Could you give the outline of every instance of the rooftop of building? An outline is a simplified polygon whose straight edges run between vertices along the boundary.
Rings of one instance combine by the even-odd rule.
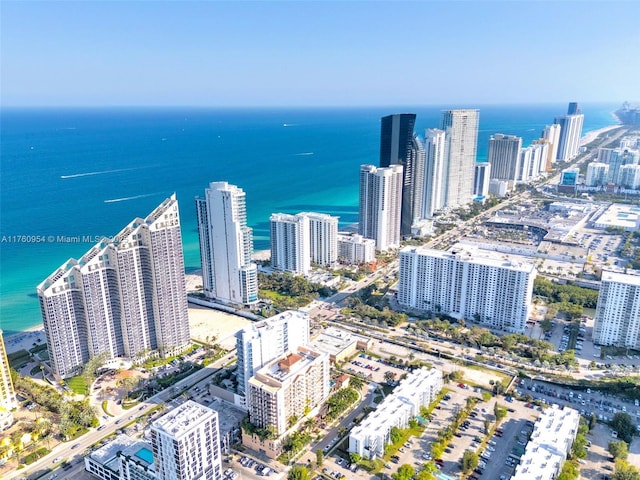
[[[218,413],[218,425],[220,434],[223,435],[228,432],[232,431],[239,426],[246,415],[247,412],[219,398],[215,398],[212,402],[208,403],[210,408]]]
[[[401,249],[401,254],[406,252],[426,255],[431,257],[447,259],[456,259],[460,261],[506,269],[528,273],[533,273],[535,270],[535,264],[531,262],[522,262],[507,258],[505,259],[503,254],[479,249],[469,245],[458,245],[446,251],[431,249],[424,247],[407,246]]]
[[[241,330],[236,335],[237,337],[244,336],[251,334],[254,336],[259,336],[262,331],[272,329],[276,325],[288,321],[304,321],[308,322],[309,317],[307,312],[296,310],[288,310],[258,322],[253,323]]]
[[[369,342],[370,338],[345,330],[334,327],[328,327],[311,342],[311,345],[319,350],[335,355],[341,352],[350,346],[355,342]]]
[[[398,413],[410,408],[416,402],[416,397],[424,392],[427,385],[442,385],[442,371],[435,369],[428,369],[424,367],[410,373],[404,381],[403,379],[391,395],[387,396],[374,412],[370,413],[359,425],[352,430],[352,435],[357,436],[361,434],[367,434],[372,431],[387,431],[387,427],[395,426],[397,422]]]
[[[619,283],[623,284],[636,286],[640,287],[640,275],[628,274],[610,271],[602,271],[602,281]]]
[[[217,414],[213,410],[193,401],[188,401],[175,408],[151,424],[151,427],[157,431],[164,433],[171,436],[178,437],[196,427],[209,416]]]
[[[250,379],[249,384],[259,385],[263,388],[277,390],[286,382],[301,374],[319,358],[327,354],[304,347],[300,347],[294,352],[290,352],[285,355],[273,360],[256,372],[256,375]]]
[[[145,467],[153,470],[154,458],[151,444],[141,441],[139,441],[122,451],[122,455],[129,457],[133,459],[139,464]]]
[[[117,461],[117,453],[135,449],[136,444],[142,447],[150,447],[144,442],[142,442],[127,435],[122,434],[117,436],[114,440],[94,451],[89,456],[95,461],[117,472],[119,468]]]
[[[605,227],[610,226],[623,228],[627,230],[637,229],[640,218],[640,206],[637,206],[625,204],[613,204],[605,210],[595,222],[596,226]]]
[[[568,449],[576,435],[580,416],[578,411],[567,407],[561,408],[557,405],[552,405],[538,418],[525,451],[515,472],[514,478],[554,479],[559,467],[566,458]]]

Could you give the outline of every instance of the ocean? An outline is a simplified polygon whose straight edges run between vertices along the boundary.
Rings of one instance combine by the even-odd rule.
[[[224,180],[242,187],[247,195],[248,223],[254,228],[255,250],[269,249],[268,217],[275,212],[317,211],[339,216],[341,227],[358,221],[358,173],[360,164],[378,164],[380,117],[391,113],[412,112],[417,114],[416,133],[438,126],[443,108],[480,108],[478,162],[486,159],[489,136],[494,133],[522,135],[524,147],[539,136],[543,127],[566,112],[567,104],[542,105],[336,108],[242,109],[171,108],[1,109],[0,138],[0,328],[8,335],[42,324],[35,287],[69,258],[78,258],[90,248],[95,237],[114,235],[134,218],[145,216],[166,197],[175,192],[180,205],[185,263],[188,272],[200,268],[194,197],[203,194],[209,182]],[[611,114],[619,105],[609,104],[582,105],[585,116],[584,133],[616,123]]]

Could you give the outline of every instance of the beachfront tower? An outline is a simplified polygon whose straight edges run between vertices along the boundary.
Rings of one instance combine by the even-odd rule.
[[[307,275],[311,269],[310,227],[309,217],[303,214],[292,215],[280,213],[270,215],[271,265],[274,269],[301,275]]]
[[[1,330],[0,331],[0,431],[4,430],[10,426],[13,422],[11,410],[17,406],[16,399],[10,372],[10,368]]]
[[[522,138],[517,136],[498,133],[490,136],[487,161],[491,164],[491,171],[490,178],[500,180],[507,181],[510,188],[514,188],[520,167],[519,163],[520,159],[520,152],[522,145]]]
[[[380,156],[379,166],[385,168],[394,165],[403,165],[403,173],[402,201],[401,214],[401,235],[410,235],[412,223],[420,217],[424,170],[424,150],[421,144],[414,136],[414,129],[416,114],[405,113],[385,116],[381,119]]]
[[[218,415],[216,411],[192,401],[187,402],[173,409],[151,424],[150,429],[154,462],[159,480],[219,480],[223,478]]]
[[[426,129],[424,142],[425,158],[425,168],[423,192],[422,218],[427,219],[432,219],[434,213],[441,209],[444,204],[443,193],[444,170],[446,149],[446,144],[445,131],[438,129]]]
[[[554,123],[560,125],[560,132],[558,144],[557,160],[565,162],[573,160],[579,153],[580,140],[582,132],[584,117],[578,104],[572,101],[569,106],[567,115],[555,118]]]
[[[474,168],[476,160],[477,142],[479,123],[479,111],[475,109],[465,109],[461,110],[447,110],[442,113],[441,128],[446,134],[446,152],[444,169],[443,196],[445,208],[453,209],[471,202],[473,197]]]
[[[338,260],[338,227],[339,217],[331,216],[327,214],[312,212],[305,212],[299,214],[306,216],[309,221],[310,237],[309,235],[310,255],[310,261],[318,265],[327,266],[332,266],[336,264]]]
[[[560,132],[561,128],[559,124],[553,124],[545,126],[545,127],[542,133],[542,138],[544,138],[549,144],[548,156],[545,163],[546,171],[551,171],[552,165],[556,160],[558,155],[558,149],[560,138]]]
[[[362,165],[360,169],[359,215],[359,233],[364,237],[376,240],[376,250],[381,251],[399,247],[401,237],[400,233],[401,197],[403,174],[403,167],[399,165],[392,165],[386,168],[377,168],[372,165]]]
[[[258,302],[257,266],[251,260],[253,249],[252,229],[247,226],[246,205],[246,194],[240,187],[223,182],[212,182],[205,191],[205,198],[196,198],[196,202],[204,294],[207,298],[221,302],[240,305],[250,305]]]
[[[59,378],[65,378],[78,374],[90,357],[103,356],[107,362],[120,357],[132,359],[155,351],[164,356],[178,354],[190,345],[190,338],[179,212],[177,199],[173,194],[145,218],[136,218],[112,239],[104,238],[78,260],[70,259],[40,284],[37,290],[48,348],[52,373]]]

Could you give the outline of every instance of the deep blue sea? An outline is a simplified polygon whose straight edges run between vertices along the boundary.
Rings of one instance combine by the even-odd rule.
[[[480,108],[478,161],[486,159],[488,139],[492,133],[521,135],[525,146],[540,135],[542,128],[566,112],[567,104],[507,106],[441,106],[401,108],[383,107],[336,109],[190,109],[168,108],[50,109],[1,109],[0,114],[0,191],[0,327],[8,335],[42,323],[34,287],[71,257],[78,258],[93,245],[88,242],[77,244],[46,240],[42,243],[23,243],[14,238],[20,236],[113,236],[135,217],[144,217],[166,197],[176,191],[181,213],[186,271],[200,268],[194,197],[202,194],[210,181],[226,180],[243,188],[247,195],[248,222],[254,229],[256,251],[269,248],[268,218],[274,212],[294,213],[308,209],[340,216],[341,226],[358,222],[358,173],[361,163],[378,164],[380,117],[392,113],[417,112],[416,132],[439,126],[441,110],[451,108]],[[582,105],[585,116],[584,132],[615,123],[610,113],[619,106],[611,104]]]

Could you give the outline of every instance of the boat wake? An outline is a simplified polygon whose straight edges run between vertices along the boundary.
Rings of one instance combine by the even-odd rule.
[[[314,155],[314,152],[301,152],[303,153],[297,153],[293,155],[295,156],[307,156]]]
[[[151,193],[149,194],[143,194],[134,196],[111,199],[104,200],[104,203],[115,203],[119,202],[132,200],[149,197],[152,196],[160,194],[158,193]]]
[[[120,172],[127,171],[138,170],[138,166],[133,168],[129,168],[117,169],[101,171],[89,172],[81,173],[66,175],[61,175],[60,178],[63,179],[79,178],[82,177],[100,175]]]

